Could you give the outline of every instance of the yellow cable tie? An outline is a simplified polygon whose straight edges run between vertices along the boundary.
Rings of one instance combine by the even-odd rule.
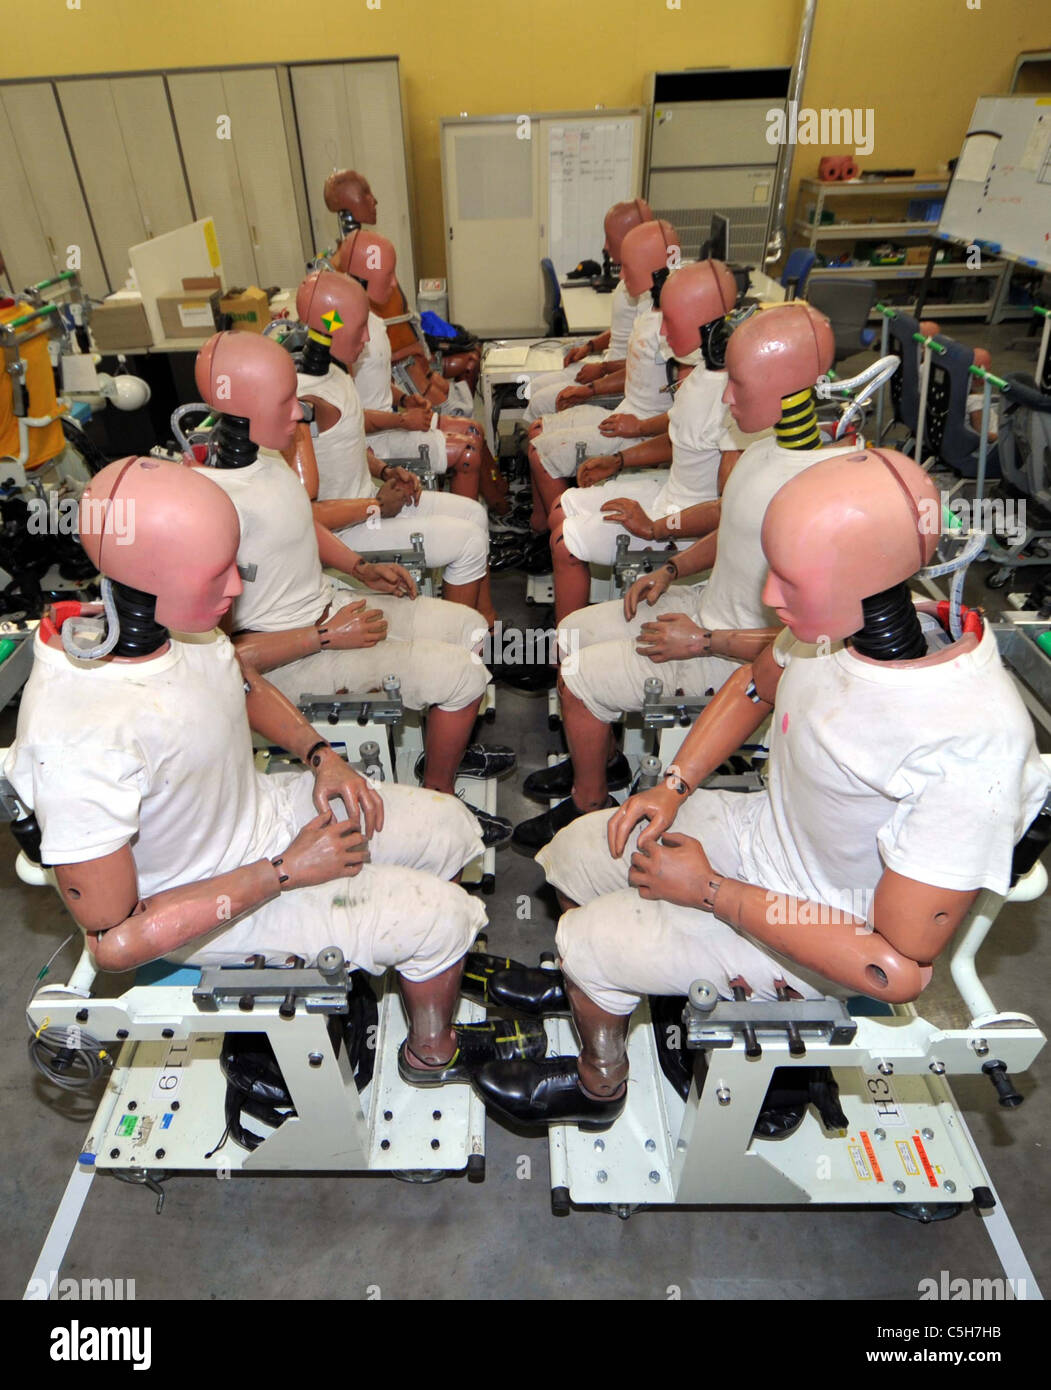
[[[40,1037],[43,1031],[47,1029],[50,1023],[50,1018],[46,1017],[34,1035],[34,1040],[39,1040]]]

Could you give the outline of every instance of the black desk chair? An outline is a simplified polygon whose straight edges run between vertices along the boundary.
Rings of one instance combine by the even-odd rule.
[[[808,302],[830,320],[835,334],[835,363],[873,345],[877,337],[877,330],[867,327],[869,315],[878,296],[875,281],[849,278],[811,280],[805,296]]]
[[[562,305],[561,291],[554,265],[550,258],[544,257],[540,263],[544,284],[545,293],[544,308],[544,320],[547,332],[552,337],[560,338],[569,336],[568,325]]]

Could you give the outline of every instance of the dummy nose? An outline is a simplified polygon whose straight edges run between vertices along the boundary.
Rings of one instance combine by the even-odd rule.
[[[728,375],[727,383],[722,396],[722,404],[731,405],[735,403],[736,398],[733,389],[732,380]]]
[[[772,571],[768,571],[767,576],[761,594],[761,601],[768,608],[784,607],[784,596],[783,591]]]
[[[236,563],[233,563],[229,569],[222,596],[226,598],[235,598],[243,594],[243,584]]]

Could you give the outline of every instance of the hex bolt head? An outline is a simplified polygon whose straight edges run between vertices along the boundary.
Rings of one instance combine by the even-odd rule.
[[[596,1175],[597,1181],[600,1183],[605,1183],[609,1177],[605,1170],[599,1170]]]
[[[645,1148],[647,1152],[654,1152],[656,1148],[655,1140],[651,1139],[647,1139],[645,1142]]]
[[[380,1143],[381,1150],[385,1151],[389,1150],[390,1146],[390,1141],[387,1139],[382,1139]]]
[[[594,1147],[595,1151],[600,1152],[604,1151],[605,1147],[605,1141],[601,1138],[596,1138],[594,1141]]]
[[[716,1092],[716,1098],[720,1106],[727,1106],[730,1104],[732,1099],[730,1090],[724,1086],[720,1086]]]
[[[118,1148],[114,1148],[109,1151],[109,1156],[111,1159],[115,1159],[119,1157],[120,1151]]]
[[[905,1183],[900,1179],[894,1181],[893,1186],[895,1192],[900,1194],[906,1192]]]
[[[383,1112],[383,1119],[388,1122],[393,1119],[393,1113],[388,1109]]]
[[[437,1139],[432,1139],[430,1142],[430,1146],[432,1150],[437,1150],[440,1146],[440,1141]]]
[[[649,1181],[655,1184],[660,1182],[660,1173],[656,1170],[651,1170],[649,1174]]]
[[[127,1108],[129,1111],[133,1111],[137,1109],[137,1101],[129,1101],[127,1104]]]
[[[165,1157],[166,1151],[164,1148],[160,1148],[155,1151],[155,1157],[158,1159],[162,1159]]]
[[[180,1101],[174,1099],[171,1103],[170,1108],[173,1112],[180,1110]]]
[[[946,1179],[943,1184],[944,1189],[951,1194],[955,1193],[956,1189],[956,1185],[954,1181],[950,1179]]]
[[[886,1061],[880,1061],[877,1066],[877,1070],[881,1075],[888,1076],[892,1075],[894,1070],[893,1064]]]
[[[878,1128],[873,1131],[876,1138],[881,1141],[886,1140],[886,1132],[882,1128]]]
[[[927,1127],[921,1131],[923,1139],[929,1141],[934,1139],[934,1132],[931,1128]]]
[[[440,1121],[442,1117],[442,1112],[436,1109],[432,1113],[432,1119],[435,1121]]]
[[[162,1031],[162,1035],[165,1039],[169,1039],[175,1036],[173,1028],[163,1028]]]
[[[971,1047],[978,1056],[984,1056],[988,1054],[989,1050],[989,1043],[983,1038],[972,1040]]]
[[[84,1023],[88,1021],[89,1013],[86,1008],[79,1009],[75,1016],[77,1023]]]
[[[308,1055],[309,1065],[314,1068],[319,1068],[323,1063],[323,1054],[317,1052],[313,1052]]]
[[[929,1070],[936,1075],[944,1075],[946,1068],[944,1062],[934,1060],[929,1065]]]

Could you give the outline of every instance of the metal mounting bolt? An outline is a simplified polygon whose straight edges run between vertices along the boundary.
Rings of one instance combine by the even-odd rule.
[[[892,1075],[894,1071],[893,1064],[884,1060],[877,1063],[877,1070],[881,1075],[888,1076]]]
[[[120,1151],[117,1147],[110,1150],[109,1156],[111,1159],[115,1159],[119,1157]]]
[[[951,1194],[955,1193],[956,1189],[956,1185],[954,1181],[950,1179],[946,1179],[943,1184],[944,1189]]]
[[[596,1175],[597,1181],[600,1183],[605,1183],[609,1177],[605,1170],[599,1170]]]
[[[661,1174],[656,1170],[651,1170],[648,1176],[651,1183],[655,1184],[660,1182]]]
[[[934,1131],[930,1128],[926,1126],[921,1132],[923,1138],[928,1141],[932,1140],[934,1137]]]
[[[647,1152],[654,1152],[656,1148],[655,1140],[651,1139],[647,1139],[645,1142],[645,1148]]]
[[[388,1122],[393,1119],[393,1113],[388,1109],[383,1112],[383,1119]]]
[[[977,1056],[984,1056],[988,1054],[989,1050],[989,1043],[983,1038],[972,1040],[971,1046]]]
[[[323,1063],[323,1054],[317,1052],[308,1053],[308,1061],[310,1066],[315,1068],[320,1067]]]
[[[881,1128],[876,1128],[873,1132],[876,1139],[881,1141],[886,1139],[886,1134],[885,1130]]]
[[[129,1111],[133,1111],[137,1109],[137,1102],[133,1100],[127,1103],[127,1108]]]
[[[929,1065],[929,1070],[936,1075],[944,1075],[946,1068],[944,1062],[934,1060]]]
[[[155,1157],[158,1159],[162,1159],[165,1157],[166,1151],[164,1148],[160,1148],[155,1151]]]
[[[905,1192],[905,1183],[900,1179],[894,1181],[893,1185],[894,1191],[900,1194]]]
[[[596,1138],[594,1142],[594,1149],[598,1152],[602,1152],[605,1148],[605,1144],[604,1140],[600,1138]]]
[[[724,1086],[720,1086],[716,1092],[716,1096],[718,1103],[722,1106],[728,1106],[732,1099],[730,1090]]]

